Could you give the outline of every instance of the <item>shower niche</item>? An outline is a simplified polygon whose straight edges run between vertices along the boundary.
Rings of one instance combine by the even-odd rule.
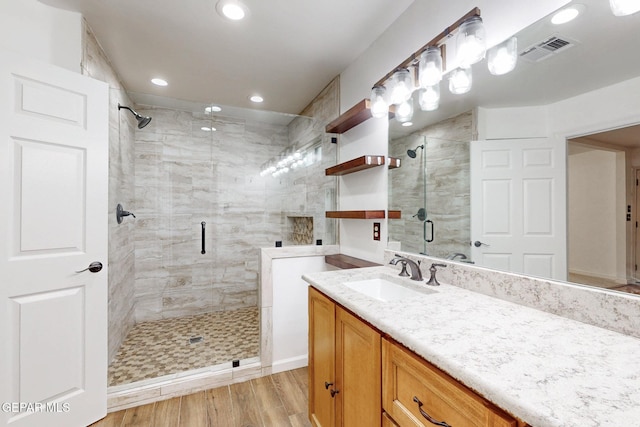
[[[287,226],[288,230],[287,235],[291,245],[309,245],[313,244],[314,238],[314,222],[312,216],[287,216]]]

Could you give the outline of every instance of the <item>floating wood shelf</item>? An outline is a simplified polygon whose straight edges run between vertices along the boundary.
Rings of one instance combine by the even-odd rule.
[[[361,210],[359,211],[326,211],[325,218],[347,219],[383,219],[387,216],[384,210]],[[392,211],[388,211],[388,219],[401,219],[401,211],[397,210]]]
[[[341,134],[347,131],[372,117],[370,107],[370,99],[364,99],[353,107],[328,124],[326,126],[325,131],[328,133],[336,133]]]
[[[391,169],[400,168],[401,166],[401,161],[399,158],[389,157],[388,160],[388,164],[389,164],[388,168]]]
[[[340,176],[367,169],[383,165],[385,164],[385,157],[376,155],[365,155],[349,161],[341,163],[335,166],[325,169],[325,176]]]
[[[375,263],[357,258],[346,255],[340,254],[334,255],[325,255],[325,261],[326,263],[342,269],[346,269],[368,267],[379,266],[382,264]]]

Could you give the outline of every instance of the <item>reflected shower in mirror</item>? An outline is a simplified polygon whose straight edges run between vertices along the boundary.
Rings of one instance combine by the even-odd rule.
[[[606,1],[583,0],[584,10],[575,21],[561,26],[552,25],[548,16],[517,34],[519,59],[515,71],[503,76],[491,76],[488,70],[474,65],[474,89],[466,95],[456,96],[443,89],[439,110],[426,112],[417,111],[412,120],[414,126],[404,127],[392,119],[389,125],[390,155],[405,159],[402,168],[389,171],[389,208],[402,210],[402,219],[389,221],[390,248],[484,265],[482,253],[495,252],[495,246],[472,246],[472,242],[492,244],[473,229],[472,187],[470,179],[471,142],[480,138],[497,141],[511,139],[548,141],[566,161],[560,161],[556,166],[567,165],[553,193],[555,198],[549,204],[564,221],[552,224],[551,230],[563,239],[558,266],[555,260],[531,257],[533,264],[544,265],[552,274],[535,273],[527,266],[517,266],[506,254],[499,269],[622,290],[622,286],[635,284],[640,242],[632,226],[639,218],[635,187],[636,174],[640,166],[640,147],[639,117],[630,117],[629,110],[618,105],[617,98],[636,92],[640,75],[640,39],[636,36],[640,23],[640,13],[623,17],[614,17]],[[424,147],[413,160],[407,152],[424,143]],[[527,216],[521,204],[514,207],[514,215]],[[433,220],[434,235],[430,236],[426,220]],[[604,90],[605,96],[584,95],[597,90]],[[425,219],[420,219],[416,214],[421,207],[425,209]],[[605,187],[611,203],[600,196]],[[536,253],[536,249],[523,247],[523,253]],[[542,58],[533,57],[531,52],[537,49]],[[616,165],[616,170],[605,168],[606,163]],[[602,102],[611,107],[602,110]],[[596,117],[591,108],[600,110]],[[611,222],[604,223],[604,218],[613,218]],[[603,232],[607,239],[596,237]],[[591,218],[583,217],[591,211]]]

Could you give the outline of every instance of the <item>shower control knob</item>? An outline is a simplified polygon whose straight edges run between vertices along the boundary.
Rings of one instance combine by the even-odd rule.
[[[103,266],[101,262],[99,262],[95,261],[97,262],[92,262],[88,267],[82,270],[78,271],[76,271],[76,273],[80,273],[88,270],[92,273],[96,273],[100,271],[101,271]]]

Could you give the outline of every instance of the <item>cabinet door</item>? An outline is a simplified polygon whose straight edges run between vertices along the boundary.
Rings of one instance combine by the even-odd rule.
[[[382,414],[381,401],[381,338],[380,334],[360,320],[337,306],[336,311],[336,385],[339,392],[336,396],[336,425],[346,427],[380,427]]]
[[[329,427],[335,425],[334,399],[331,395],[330,390],[334,386],[325,387],[325,383],[335,383],[335,303],[313,288],[309,286],[309,415],[309,419],[314,427]]]
[[[435,420],[456,427],[515,427],[519,424],[516,419],[504,413],[477,394],[412,353],[386,340],[383,340],[383,408],[401,427],[415,426],[424,427],[432,425],[421,412],[425,412]]]

